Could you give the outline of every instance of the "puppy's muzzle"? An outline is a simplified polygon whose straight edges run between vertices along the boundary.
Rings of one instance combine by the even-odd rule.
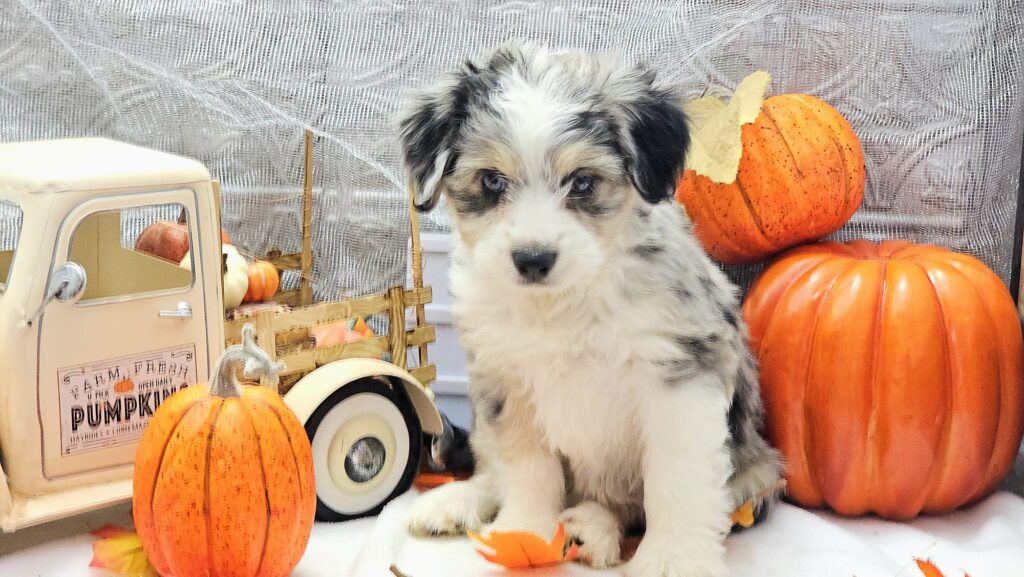
[[[517,249],[512,252],[512,260],[522,279],[527,283],[539,283],[547,277],[554,266],[557,258],[557,252],[546,248],[538,247],[529,247],[521,249]]]

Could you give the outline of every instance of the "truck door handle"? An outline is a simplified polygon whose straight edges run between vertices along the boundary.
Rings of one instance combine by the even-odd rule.
[[[182,301],[177,304],[176,309],[172,310],[163,310],[159,311],[159,317],[164,318],[176,318],[185,319],[192,318],[193,312],[190,306],[187,302]]]

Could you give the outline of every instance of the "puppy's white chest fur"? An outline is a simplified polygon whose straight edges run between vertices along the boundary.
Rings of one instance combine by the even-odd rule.
[[[643,342],[653,322],[661,322],[653,311],[648,313],[643,303],[623,304],[618,287],[599,284],[579,293],[577,300],[560,295],[550,300],[520,297],[510,293],[503,299],[494,299],[479,276],[470,277],[457,265],[452,272],[452,286],[457,295],[455,314],[465,346],[473,352],[475,368],[500,372],[511,384],[505,395],[518,397],[550,448],[567,459],[572,469],[574,490],[581,495],[610,505],[636,495],[641,486],[640,447],[638,416],[644,389],[657,382],[654,372],[637,350],[637,344]]]

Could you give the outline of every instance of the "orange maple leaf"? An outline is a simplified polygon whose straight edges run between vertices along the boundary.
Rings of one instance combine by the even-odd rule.
[[[129,529],[112,525],[107,525],[91,532],[97,540],[93,542],[93,557],[89,566],[107,570],[128,577],[158,577],[157,572],[150,564],[137,534]]]
[[[470,531],[469,536],[474,540],[490,549],[493,553],[478,549],[477,552],[488,561],[512,569],[519,569],[552,565],[574,560],[578,555],[578,544],[572,543],[567,550],[565,544],[565,526],[560,523],[552,541],[548,543],[536,534],[523,532],[493,532],[485,536]]]
[[[915,562],[922,573],[925,577],[945,577],[943,573],[929,560],[924,560],[919,558],[915,558]],[[964,577],[970,577],[965,571]]]

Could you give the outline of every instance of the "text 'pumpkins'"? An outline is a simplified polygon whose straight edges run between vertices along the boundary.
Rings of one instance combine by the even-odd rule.
[[[937,247],[890,241],[877,245],[863,240],[846,244],[822,243],[794,249],[769,267],[751,288],[743,309],[750,330],[751,346],[759,361],[769,436],[787,460],[789,497],[806,507],[828,507],[847,516],[874,513],[889,519],[909,519],[921,513],[945,513],[993,492],[1012,466],[1024,431],[1024,345],[1014,302],[999,277],[977,259]]]
[[[243,330],[243,345],[229,348],[219,362],[209,388],[202,385],[187,387],[161,404],[148,425],[139,446],[135,462],[133,511],[136,529],[152,565],[161,575],[177,577],[223,576],[240,577],[283,577],[289,574],[303,554],[311,531],[316,505],[314,474],[310,443],[302,425],[273,389],[239,385],[233,372],[244,365],[248,377],[274,376],[279,369],[253,341],[253,326],[247,325]]]
[[[739,264],[755,262],[794,245],[826,236],[846,223],[862,203],[865,177],[864,156],[859,139],[843,116],[822,100],[804,94],[783,94],[763,100],[770,77],[762,71],[743,80],[728,104],[710,95],[685,104],[693,126],[691,145],[684,172],[676,188],[676,197],[685,206],[695,226],[695,234],[711,256],[724,263]]]

